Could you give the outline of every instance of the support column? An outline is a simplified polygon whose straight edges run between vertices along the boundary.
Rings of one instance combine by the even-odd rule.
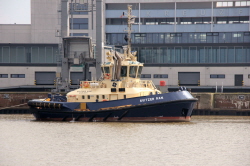
[[[104,35],[105,31],[104,18],[105,18],[104,11],[104,0],[96,0],[96,79],[98,80],[101,76],[101,63],[103,62],[104,56]]]
[[[174,32],[176,32],[176,14],[177,10],[176,12],[177,8],[176,1],[175,3],[175,12],[174,16],[175,14],[174,21],[175,21],[174,28]]]
[[[68,59],[69,55],[67,53],[66,49],[65,51],[66,43],[64,43],[63,38],[69,36],[69,5],[68,0],[61,0],[61,40],[63,44],[62,54],[61,61],[62,61],[61,68],[61,86],[59,87],[59,91],[63,90],[67,92],[68,91],[69,91],[69,57]]]
[[[214,18],[214,13],[213,4],[213,0],[211,3],[211,30],[209,31],[213,32]]]

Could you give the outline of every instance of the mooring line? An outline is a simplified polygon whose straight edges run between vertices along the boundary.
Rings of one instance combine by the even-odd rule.
[[[8,107],[0,108],[0,110],[6,109],[9,108],[17,107],[28,104],[26,103],[22,104],[21,104]]]

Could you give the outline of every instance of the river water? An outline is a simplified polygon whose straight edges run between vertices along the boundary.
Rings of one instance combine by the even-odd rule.
[[[168,166],[250,166],[250,117],[232,116],[193,116],[191,122],[171,123],[117,123],[87,122],[41,122],[35,121],[33,115],[0,115],[0,166],[71,166],[75,165],[92,166]]]

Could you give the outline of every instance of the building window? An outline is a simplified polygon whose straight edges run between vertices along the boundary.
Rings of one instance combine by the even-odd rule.
[[[223,74],[215,75],[217,74],[212,74],[211,73],[210,78],[225,78],[225,75]]]
[[[240,21],[238,22],[243,23],[249,23],[249,17],[245,16],[247,17],[239,17],[240,19]]]
[[[141,74],[141,78],[151,78],[151,74]]]
[[[145,43],[146,43],[146,34],[144,33],[136,33],[135,35],[134,33],[135,39],[135,43],[141,44],[142,42],[142,44]]]
[[[216,20],[216,23],[219,24],[238,23],[248,23],[249,21],[249,17],[247,16],[241,16],[237,17],[217,17],[213,20],[211,20],[211,17],[188,17],[190,18],[183,17],[179,17],[178,19],[179,21],[175,23],[177,24],[187,25],[196,24],[211,24],[211,22]],[[139,21],[136,17],[135,21],[137,22],[133,24],[150,25],[168,25],[175,24],[174,19],[175,18],[141,18],[141,22],[139,24]],[[106,25],[126,25],[127,23],[127,19],[123,18],[106,18]]]
[[[250,6],[250,1],[236,1],[235,4],[235,6]]]
[[[218,33],[206,33],[207,36],[218,36],[220,34]]]
[[[228,23],[231,24],[239,24],[240,22],[240,17],[228,17]]]
[[[0,74],[0,78],[8,78],[8,74]]]
[[[249,17],[247,16],[243,16],[239,17],[217,17],[216,19],[216,23],[219,24],[236,24],[245,23],[249,23]]]
[[[58,45],[52,44],[27,44],[9,44],[9,46],[8,46],[1,44],[0,47],[0,63],[55,63],[59,60],[57,60],[58,50]]]
[[[154,74],[153,77],[156,78],[168,78],[168,74]]]
[[[88,15],[87,9],[88,11],[88,7],[87,3],[83,4],[77,3],[71,3],[69,4],[70,8],[70,14],[77,15]]]
[[[192,24],[203,24],[202,18],[192,18]]]
[[[174,18],[158,18],[157,21],[158,21],[158,25],[165,25],[174,24]]]
[[[106,25],[127,25],[127,18],[106,18]],[[140,21],[140,23],[138,18],[135,18],[133,25],[134,24],[139,25],[137,24],[142,24],[142,21]]]
[[[249,39],[250,37],[249,32],[206,32],[208,33],[202,32],[189,32],[185,33],[136,33],[131,35],[132,43],[133,44],[150,44],[163,43],[161,44],[168,43],[246,43]],[[109,34],[110,33],[106,34],[106,42],[111,45],[116,45],[118,46],[126,43],[124,39],[125,35],[126,34],[119,34],[117,33]],[[238,23],[241,23],[241,19],[239,21]],[[237,38],[236,40],[235,42],[235,38]],[[146,48],[145,51],[147,50]]]
[[[72,23],[73,25],[73,29],[88,29],[88,18],[73,18],[73,23],[71,18],[69,23],[70,25],[70,29],[72,29]]]
[[[218,17],[216,20],[218,21],[215,23],[220,24],[227,24],[228,19],[225,17]]]
[[[233,2],[229,2],[231,1],[227,2],[218,2],[216,3],[216,7],[228,7],[233,6]]]
[[[181,37],[182,35],[182,33],[170,33],[170,36],[173,37]]]
[[[73,33],[73,35],[72,34],[71,32],[70,35],[71,36],[84,36],[88,36],[88,33]]]
[[[180,24],[192,24],[192,19],[190,18],[181,18],[180,20]]]
[[[244,32],[244,36],[250,36],[250,32]]]
[[[158,21],[157,23],[156,18],[145,18],[145,25],[158,25]]]
[[[138,33],[132,34],[137,43],[145,44],[137,47],[135,46],[132,48],[138,52],[138,60],[142,63],[151,64],[155,65],[156,64],[179,63],[245,63],[250,62],[250,46],[246,44],[250,42],[250,32],[212,32],[202,33],[189,32],[187,33],[171,33],[171,37],[169,33]],[[176,47],[169,45],[165,45],[157,46],[149,45],[154,42],[162,43],[160,42],[167,43],[207,43],[206,45],[197,47],[191,46],[185,46],[185,45]],[[224,46],[220,45],[220,43],[246,43],[242,46],[229,46],[232,44],[227,44]],[[112,36],[115,38],[123,40],[125,34],[119,35],[114,33]],[[117,45],[117,43],[112,40],[108,40],[111,38],[107,38],[108,42],[112,45]],[[210,43],[214,43],[214,46],[210,46],[209,47]],[[161,39],[160,35],[163,35],[163,39]],[[132,40],[132,43],[135,43],[135,40]],[[111,37],[111,34],[106,35]]]
[[[11,78],[25,78],[25,74],[11,74]]]

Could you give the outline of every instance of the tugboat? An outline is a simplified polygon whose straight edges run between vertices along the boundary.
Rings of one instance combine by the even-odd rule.
[[[97,81],[80,81],[80,88],[70,92],[65,96],[49,94],[47,99],[38,99],[30,100],[28,104],[36,119],[36,120],[49,121],[74,121],[97,122],[147,122],[190,121],[194,105],[197,100],[187,91],[185,87],[180,87],[178,92],[161,93],[156,87],[151,80],[141,80],[140,78],[143,67],[143,63],[137,62],[136,53],[131,51],[131,25],[134,19],[131,15],[131,7],[129,4],[128,9],[128,35],[125,37],[128,41],[128,46],[123,47],[124,53],[122,54],[115,51],[110,51],[106,53],[107,61],[101,65],[102,77]]]

